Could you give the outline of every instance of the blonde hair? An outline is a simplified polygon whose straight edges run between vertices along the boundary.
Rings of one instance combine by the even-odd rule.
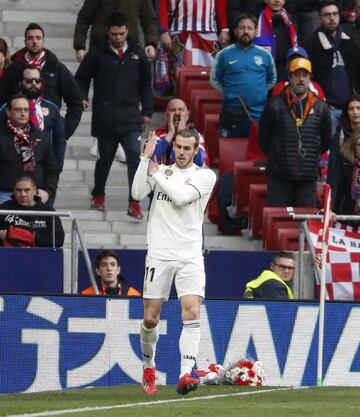
[[[347,159],[353,163],[355,160],[355,156],[356,144],[357,142],[360,138],[360,128],[353,131],[348,139],[342,146],[340,150],[340,153]]]

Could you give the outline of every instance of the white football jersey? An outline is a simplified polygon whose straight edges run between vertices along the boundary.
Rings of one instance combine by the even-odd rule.
[[[147,177],[147,182],[154,194],[149,213],[147,235],[148,255],[154,258],[167,260],[188,259],[202,254],[204,213],[216,179],[215,173],[209,169],[200,168],[194,164],[191,168],[181,169],[174,164],[170,166],[160,165],[159,171],[151,177]]]

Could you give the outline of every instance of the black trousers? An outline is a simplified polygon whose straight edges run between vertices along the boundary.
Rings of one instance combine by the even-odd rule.
[[[317,207],[316,196],[316,181],[300,181],[282,180],[268,176],[268,202],[270,207]]]
[[[131,131],[118,136],[98,136],[98,145],[99,157],[96,162],[94,176],[94,187],[92,191],[92,196],[105,195],[105,186],[117,148],[119,143],[121,143],[125,153],[127,161],[127,168],[129,191],[129,202],[133,201],[131,194],[131,188],[134,176],[139,162],[140,148],[140,139],[141,131]]]

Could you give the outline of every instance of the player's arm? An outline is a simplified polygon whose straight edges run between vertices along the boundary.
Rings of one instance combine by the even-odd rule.
[[[150,158],[152,157],[155,149],[156,140],[156,136],[154,132],[150,132],[143,152],[140,157],[140,162],[134,177],[131,192],[132,196],[135,200],[140,201],[146,197],[154,188],[154,182],[152,178],[148,177],[148,170]]]
[[[180,186],[169,181],[164,174],[158,171],[152,174],[153,179],[165,192],[171,199],[176,206],[184,206],[193,202],[199,199],[206,194],[210,194],[215,183],[216,177],[212,170],[204,169],[198,176],[196,180],[187,182]],[[149,164],[154,164],[151,160]]]

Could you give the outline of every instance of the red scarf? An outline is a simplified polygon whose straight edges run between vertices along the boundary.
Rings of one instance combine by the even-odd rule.
[[[36,165],[34,153],[33,149],[35,148],[36,142],[30,138],[29,134],[30,128],[29,124],[26,125],[24,129],[18,128],[13,125],[8,118],[7,123],[7,127],[14,136],[14,144],[16,152],[22,157],[23,165],[23,170],[26,172],[34,172]]]
[[[255,39],[255,44],[262,46],[270,50],[274,59],[275,59],[276,55],[275,44],[275,38],[273,30],[272,21],[272,17],[271,10],[267,4],[264,9],[260,14],[258,22],[257,31],[257,35]],[[293,47],[298,47],[298,42],[296,29],[287,12],[283,7],[280,13],[282,20],[287,27],[288,28],[291,45]]]
[[[44,48],[41,52],[41,53],[34,57],[31,56],[28,52],[26,48],[23,48],[15,54],[13,58],[15,62],[19,62],[25,65],[31,64],[32,65],[39,69],[41,69],[45,63],[46,59],[48,55],[48,50]]]
[[[352,175],[351,194],[352,197],[355,201],[354,214],[360,214],[360,160],[359,158],[355,158],[353,171]]]
[[[41,130],[45,129],[44,128],[44,117],[41,106],[41,102],[43,98],[42,96],[41,96],[36,99],[29,99],[29,119],[32,124]]]

